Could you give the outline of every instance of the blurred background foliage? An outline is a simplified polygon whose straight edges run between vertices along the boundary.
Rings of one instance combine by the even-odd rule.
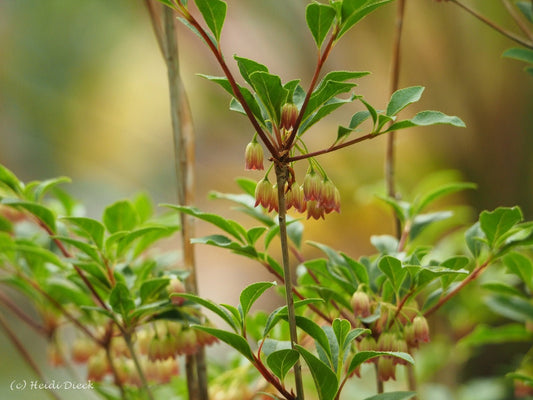
[[[176,201],[166,73],[143,1],[122,0],[42,1],[2,0],[0,8],[0,161],[25,181],[64,175],[73,178],[67,189],[86,204],[89,215],[98,216],[108,203],[143,190],[151,195],[155,203]],[[467,129],[448,127],[417,128],[398,135],[397,178],[400,192],[407,199],[430,179],[433,185],[455,178],[478,183],[478,190],[450,198],[460,215],[475,217],[482,209],[520,205],[527,219],[533,218],[533,81],[520,62],[501,58],[502,51],[515,45],[451,4],[426,0],[408,0],[407,5],[399,86],[426,85],[422,102],[404,112],[407,117],[422,109],[436,109],[464,119]],[[236,192],[235,176],[262,178],[261,173],[245,173],[243,153],[253,133],[243,116],[228,111],[229,97],[219,88],[194,74],[222,75],[216,64],[197,37],[181,26],[179,42],[182,73],[191,104],[197,136],[197,171],[196,206],[236,218],[223,201],[206,200],[209,190]],[[342,214],[327,216],[327,221],[307,222],[305,238],[323,242],[355,257],[371,252],[369,235],[394,232],[390,211],[373,196],[384,191],[383,174],[385,137],[379,139],[320,158],[323,165],[342,193]],[[262,62],[285,81],[301,77],[304,88],[309,83],[317,56],[303,17],[307,0],[228,0],[228,15],[221,42],[228,58],[235,54]],[[391,93],[389,79],[395,11],[394,3],[369,16],[334,49],[326,69],[370,70],[373,74],[360,80],[357,92],[378,108],[385,106]],[[271,278],[256,266],[241,265],[246,262],[230,255],[226,264],[220,262],[223,251],[199,251],[200,291],[203,296],[234,303],[243,281]],[[362,108],[355,102],[307,133],[309,148],[316,149],[329,145],[335,136],[338,123],[347,124],[352,113]],[[515,27],[499,1],[473,0],[468,3],[503,26]],[[2,346],[2,359],[14,355]],[[198,225],[199,236],[209,228]],[[231,279],[237,286],[219,284]],[[297,170],[301,182],[305,170]]]

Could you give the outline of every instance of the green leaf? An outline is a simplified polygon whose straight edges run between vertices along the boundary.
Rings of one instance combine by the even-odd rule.
[[[415,86],[398,90],[393,93],[387,107],[386,114],[388,116],[393,116],[397,114],[408,105],[420,100],[422,94],[425,88],[420,86]]]
[[[51,297],[61,304],[73,304],[76,306],[86,306],[94,304],[94,303],[90,296],[82,291],[75,285],[72,282],[56,278],[52,278],[46,282],[46,292],[49,293]]]
[[[174,7],[173,3],[169,0],[157,0],[161,3],[171,7],[171,8],[175,8]]]
[[[353,83],[342,82],[330,80],[326,80],[328,81],[323,81],[311,95],[302,119],[304,121],[318,109],[323,105],[339,94],[346,93],[350,91],[350,90],[357,85]]]
[[[295,347],[305,361],[309,368],[314,381],[318,396],[320,400],[332,400],[336,397],[338,389],[338,382],[336,374],[322,361],[301,346],[297,345]]]
[[[517,288],[504,283],[498,282],[488,282],[481,285],[482,288],[490,291],[495,294],[498,294],[506,296],[515,296],[524,298],[527,296]]]
[[[87,243],[70,237],[60,236],[54,236],[55,239],[57,239],[63,243],[66,243],[71,245],[84,253],[89,257],[98,263],[102,261],[100,256],[96,248],[92,245]]]
[[[378,268],[383,272],[391,283],[394,290],[397,294],[409,270],[403,268],[401,261],[394,257],[390,256],[385,256],[380,259],[378,264]]]
[[[267,319],[263,333],[263,337],[266,337],[279,320],[287,316],[288,310],[286,305],[278,308],[270,313]],[[324,300],[317,298],[310,298],[308,299],[295,301],[294,304],[295,309],[310,304],[321,302]]]
[[[12,190],[16,194],[22,194],[24,188],[24,184],[18,179],[14,173],[4,166],[0,164],[0,182]]]
[[[380,394],[364,399],[365,400],[406,400],[411,399],[416,396],[416,392],[386,392],[388,393],[384,393]]]
[[[341,10],[341,23],[339,32],[337,36],[337,40],[362,19],[376,9],[392,1],[393,0],[343,0]]]
[[[482,212],[479,219],[481,229],[485,233],[488,243],[491,248],[496,247],[501,239],[504,238],[506,233],[523,219],[523,214],[519,207],[514,207],[510,208],[506,207],[500,207],[491,212],[487,211]]]
[[[403,201],[387,196],[376,195],[378,198],[388,204],[393,210],[396,216],[400,221],[403,224],[410,219],[413,213],[412,210],[412,206],[410,203]]]
[[[372,245],[383,255],[397,254],[398,245],[399,243],[397,238],[393,236],[389,235],[373,235],[370,239]]]
[[[296,316],[296,323],[298,327],[308,334],[315,340],[317,344],[321,346],[326,353],[330,362],[332,356],[331,352],[328,338],[326,334],[322,328],[317,324],[313,321],[308,318],[301,316]]]
[[[238,178],[237,177],[236,182],[241,189],[247,194],[253,198],[255,195],[255,191],[257,183],[256,181],[248,178]]]
[[[514,296],[497,295],[490,297],[486,300],[486,303],[491,310],[507,318],[521,322],[524,322],[529,320],[533,320],[533,304],[529,301],[520,297]]]
[[[245,81],[252,86],[253,86],[252,82],[250,78],[250,75],[256,72],[268,72],[268,68],[264,65],[250,59],[239,57],[235,55],[234,58],[237,62],[240,72]]]
[[[59,184],[64,183],[69,183],[71,182],[70,178],[66,177],[59,177],[39,182],[35,187],[33,193],[34,201],[41,202],[43,198],[48,191],[52,189]]]
[[[342,252],[341,254],[350,270],[352,271],[356,278],[359,284],[369,284],[369,279],[368,272],[365,266],[361,263],[351,258]]]
[[[170,281],[170,278],[153,278],[155,279],[150,279],[143,282],[139,290],[142,305],[149,302],[158,298],[162,291],[166,289]]]
[[[296,350],[290,349],[285,349],[272,352],[266,359],[267,364],[273,373],[283,382],[286,375],[299,359],[299,354]]]
[[[90,218],[82,217],[64,217],[60,219],[76,226],[81,230],[80,234],[84,237],[90,238],[95,244],[98,248],[102,248],[103,244],[103,240],[105,231],[105,227],[98,221]]]
[[[224,22],[226,16],[226,12],[227,6],[225,2],[220,0],[194,0],[205,21],[211,31],[215,36],[217,42],[219,42],[221,32]]]
[[[194,207],[188,206],[183,206],[168,204],[164,204],[163,206],[171,208],[177,211],[179,211],[210,223],[216,226],[231,235],[242,243],[246,242],[243,238],[247,235],[246,229],[236,222],[222,217],[218,215],[209,213],[205,213]]]
[[[533,291],[533,264],[531,260],[527,257],[519,253],[512,252],[507,254],[503,257],[503,261],[505,265],[509,270],[511,272],[521,278],[528,288]]]
[[[257,95],[265,107],[273,123],[278,124],[280,120],[280,114],[282,105],[287,101],[288,90],[283,87],[279,76],[270,74],[263,71],[258,71],[249,76],[251,83]]]
[[[248,286],[241,292],[240,297],[240,304],[243,315],[242,314],[242,319],[244,320],[254,302],[268,289],[276,285],[276,282],[257,282]]]
[[[426,110],[418,113],[410,120],[405,120],[393,123],[387,130],[382,133],[399,130],[416,126],[427,126],[439,124],[446,124],[458,127],[466,127],[465,123],[459,118],[455,116],[449,116],[439,111]]]
[[[514,59],[522,61],[533,64],[533,50],[525,48],[512,48],[505,51],[502,56],[505,57]],[[531,6],[530,4],[530,8],[531,10]]]
[[[135,304],[133,300],[132,296],[129,290],[125,284],[119,282],[112,290],[110,295],[109,302],[113,310],[114,311],[122,316],[127,322],[129,318],[129,313],[135,308]]]
[[[416,215],[412,222],[411,231],[410,229],[409,236],[411,240],[413,240],[420,235],[421,232],[428,226],[436,222],[442,221],[451,218],[454,214],[450,211],[441,211],[432,213]]]
[[[1,203],[9,206],[17,208],[21,208],[27,211],[36,217],[40,221],[49,228],[52,233],[55,233],[56,229],[56,218],[53,212],[49,209],[39,204],[22,200],[5,198],[6,199],[2,199]]]
[[[237,334],[215,328],[208,327],[204,326],[194,325],[194,329],[200,330],[209,334],[215,337],[224,342],[232,347],[240,353],[246,358],[254,364],[254,356],[250,347],[247,341],[241,336]]]
[[[249,257],[253,259],[257,259],[258,254],[254,247],[249,245],[242,245],[238,243],[223,235],[209,235],[204,237],[191,239],[191,243],[198,244],[203,244],[212,245],[218,247],[232,250],[234,253],[243,255]]]
[[[394,357],[399,358],[411,364],[414,364],[414,361],[411,355],[401,352],[394,352],[372,351],[360,351],[354,355],[350,363],[347,372],[348,376],[355,371],[355,369],[366,361],[381,356],[390,356]]]
[[[485,238],[485,235],[480,226],[479,222],[474,223],[465,233],[465,241],[469,250],[476,260],[482,252]]]
[[[256,242],[263,234],[267,229],[266,227],[255,227],[248,230],[246,235],[248,243],[253,246]]]
[[[131,201],[127,200],[121,200],[105,208],[102,220],[109,233],[113,234],[120,231],[129,231],[135,228],[139,221],[139,217]]]
[[[532,24],[533,22],[533,6],[530,1],[518,1],[515,3],[517,7]]]
[[[533,333],[528,331],[523,324],[508,324],[510,325],[498,326],[477,325],[473,331],[465,337],[460,340],[458,344],[468,346],[483,346],[489,344],[507,343],[514,342],[531,341],[533,338]]]
[[[122,255],[125,251],[129,249],[133,242],[138,241],[138,243],[135,247],[135,256],[141,253],[151,244],[157,240],[170,235],[175,231],[175,228],[162,225],[154,225],[152,226],[146,226],[136,229],[121,236],[117,241],[117,255]]]
[[[299,130],[299,134],[301,134],[307,130],[312,126],[325,117],[343,105],[352,102],[355,98],[355,96],[350,96],[349,98],[345,99],[335,97],[325,103],[315,112],[308,117],[301,125]]]
[[[218,315],[220,317],[237,332],[239,328],[240,323],[237,323],[229,312],[226,309],[210,300],[192,294],[182,293],[178,296],[192,301],[204,307]]]
[[[422,196],[416,200],[413,209],[414,209],[413,213],[418,214],[421,212],[432,203],[438,199],[444,196],[460,191],[468,189],[476,189],[477,185],[472,183],[464,182],[455,182],[449,184],[441,185],[432,191]]]
[[[329,5],[317,3],[310,3],[306,9],[306,22],[316,43],[318,48],[320,48],[324,40],[331,28],[335,19],[336,13],[334,8]]]

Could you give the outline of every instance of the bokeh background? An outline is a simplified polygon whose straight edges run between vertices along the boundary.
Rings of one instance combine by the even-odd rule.
[[[37,1],[25,0],[0,0],[0,162],[26,181],[69,175],[73,182],[65,188],[86,204],[88,214],[97,217],[108,204],[144,190],[158,203],[176,201],[166,72],[143,1],[126,0]],[[425,0],[408,0],[403,41],[400,87],[419,85],[427,87],[421,102],[402,113],[406,118],[423,109],[436,109],[462,118],[468,126],[464,129],[442,126],[400,132],[397,143],[397,181],[401,194],[409,199],[418,185],[437,172],[443,181],[452,177],[478,183],[478,190],[450,199],[465,206],[459,211],[474,218],[481,210],[503,205],[520,205],[527,219],[533,217],[533,79],[522,71],[521,62],[501,58],[502,51],[515,45],[450,3]],[[253,133],[244,117],[228,110],[229,98],[220,88],[195,74],[222,75],[213,58],[195,35],[180,26],[179,37],[181,67],[192,110],[196,132],[196,206],[239,219],[228,203],[206,199],[210,190],[237,192],[234,178],[240,175],[259,180],[263,175],[244,171],[243,152]],[[321,162],[342,192],[342,214],[328,216],[327,220],[306,222],[305,239],[323,242],[357,257],[371,251],[369,235],[394,232],[390,212],[373,195],[384,192],[383,174],[385,137],[322,157]],[[304,23],[305,0],[230,0],[222,44],[229,62],[233,54],[261,61],[285,81],[300,78],[305,88],[313,72],[317,51]],[[371,75],[360,80],[357,92],[378,108],[384,108],[390,95],[390,67],[395,10],[393,3],[369,16],[343,39],[334,50],[325,68],[373,71]],[[201,295],[234,304],[244,283],[268,277],[259,267],[222,252],[201,249],[199,259]],[[0,332],[0,398],[45,398],[45,393],[11,392],[7,387],[15,376],[23,376],[25,366]],[[309,147],[316,150],[331,143],[338,123],[347,124],[351,115],[362,108],[357,104],[345,108],[308,133]],[[473,0],[468,3],[501,25],[516,29],[499,1]],[[44,343],[30,336],[26,340],[36,344],[32,351],[39,362],[44,363]],[[208,226],[198,225],[199,234],[211,233]],[[20,326],[21,335],[31,335]]]

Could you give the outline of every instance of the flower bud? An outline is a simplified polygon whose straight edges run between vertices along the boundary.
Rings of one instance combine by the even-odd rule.
[[[413,323],[415,338],[418,342],[424,342],[426,343],[430,341],[429,331],[429,327],[426,319],[422,316],[418,316],[414,318]]]
[[[287,103],[283,105],[281,112],[281,117],[280,128],[284,129],[287,131],[292,131],[298,117],[299,111],[296,105],[292,103]]]
[[[183,282],[176,278],[172,278],[174,279],[171,279],[167,287],[167,291],[170,297],[172,304],[179,306],[180,306],[185,302],[185,298],[178,296],[178,294],[185,293],[185,287],[183,283]]]
[[[365,318],[371,315],[370,303],[370,299],[368,295],[364,292],[360,291],[356,291],[352,296],[351,301],[351,305],[353,310],[356,317]]]
[[[263,161],[263,149],[260,143],[258,143],[255,139],[247,145],[245,152],[245,170],[264,170]]]

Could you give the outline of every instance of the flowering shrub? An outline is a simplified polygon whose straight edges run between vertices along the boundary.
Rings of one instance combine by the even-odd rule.
[[[425,88],[417,86],[394,90],[387,104],[375,107],[356,92],[354,80],[365,77],[369,72],[324,71],[324,64],[337,42],[364,17],[393,0],[333,0],[328,3],[311,2],[306,8],[306,21],[319,58],[309,88],[302,87],[299,80],[285,82],[258,61],[235,56],[242,83],[230,72],[220,45],[227,4],[220,0],[195,0],[195,10],[184,0],[160,0],[172,22],[176,15],[203,40],[219,64],[225,76],[203,76],[224,88],[232,97],[230,108],[246,116],[255,132],[245,150],[245,169],[266,171],[259,183],[248,179],[237,179],[240,194],[212,193],[212,197],[231,201],[258,224],[249,228],[233,220],[194,208],[183,195],[179,205],[161,205],[165,213],[154,216],[150,200],[144,196],[115,202],[104,210],[101,221],[81,215],[76,201],[59,188],[66,178],[23,184],[11,170],[0,165],[0,264],[3,284],[19,291],[32,301],[41,319],[34,321],[1,291],[0,304],[49,339],[49,362],[56,367],[71,361],[86,366],[87,377],[104,399],[127,398],[253,399],[266,398],[292,400],[306,397],[330,400],[358,396],[350,382],[355,378],[365,379],[364,368],[374,368],[377,394],[367,399],[403,400],[417,397],[413,368],[418,350],[432,340],[428,319],[462,293],[488,269],[503,269],[514,278],[508,281],[484,283],[487,306],[496,313],[516,322],[490,329],[479,325],[464,339],[472,345],[506,341],[507,337],[531,341],[533,263],[529,257],[533,242],[533,223],[524,221],[519,207],[504,207],[482,212],[473,224],[464,222],[453,228],[461,231],[462,244],[447,252],[438,248],[440,238],[426,246],[417,242],[431,227],[452,219],[452,212],[434,209],[437,201],[450,194],[476,188],[472,183],[452,182],[415,195],[413,201],[401,200],[393,193],[381,198],[392,210],[398,226],[397,235],[372,236],[371,241],[377,253],[355,259],[346,253],[317,242],[307,242],[323,256],[307,259],[302,252],[303,224],[286,213],[291,209],[318,221],[330,213],[341,211],[340,192],[319,162],[319,157],[401,129],[440,124],[464,128],[462,119],[432,110],[419,112],[409,119],[399,119],[399,113],[420,99]],[[157,244],[181,229],[185,249],[191,243],[220,247],[255,261],[271,273],[273,281],[252,283],[241,291],[238,305],[218,304],[198,294],[189,279],[195,277],[195,268],[176,268],[174,261],[163,256]],[[309,151],[304,133],[338,108],[352,104],[360,108],[333,136],[328,148]],[[206,380],[204,348],[215,343],[233,348],[236,360],[225,366]],[[533,378],[530,355],[516,371],[507,374],[515,383],[517,396],[531,395]],[[269,312],[250,312],[263,293],[277,289],[284,295],[284,305]],[[217,231],[209,236],[190,238],[190,217],[208,222]],[[385,392],[384,382],[397,380],[399,368],[407,370],[407,390]],[[62,337],[68,329],[74,329],[76,338],[66,346]],[[295,176],[296,163],[306,163],[305,177]],[[214,326],[203,313],[206,308],[222,322]],[[275,238],[279,238],[281,259],[277,259],[272,248]],[[165,54],[172,47],[158,36]],[[291,267],[291,253],[298,265],[297,275]],[[18,348],[22,343],[13,335],[9,335]],[[1,326],[9,333],[9,326],[1,319]],[[532,11],[521,6],[527,18]],[[153,16],[155,3],[148,2]],[[31,357],[21,352],[31,366]],[[265,148],[269,165],[265,168]]]

